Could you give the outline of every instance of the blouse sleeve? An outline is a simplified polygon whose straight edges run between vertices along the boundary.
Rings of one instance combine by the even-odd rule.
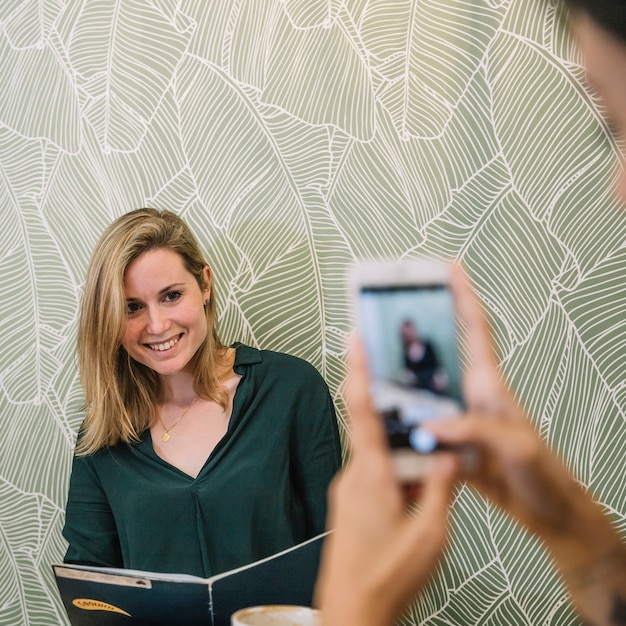
[[[302,387],[293,436],[294,458],[294,481],[304,503],[307,519],[307,534],[312,537],[325,531],[327,506],[327,491],[332,478],[341,467],[341,447],[334,405],[325,381],[313,366],[309,366],[311,371]]]
[[[95,460],[101,452],[90,456],[76,456],[73,461],[63,534],[69,544],[64,560],[68,563],[75,563],[113,567],[124,567],[115,520],[95,468]]]

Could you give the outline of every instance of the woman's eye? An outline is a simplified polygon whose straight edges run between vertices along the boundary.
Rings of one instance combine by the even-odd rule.
[[[140,305],[138,303],[132,302],[128,302],[127,305],[127,314],[131,315],[135,313],[140,309]]]
[[[182,295],[180,291],[171,291],[166,294],[164,300],[167,302],[173,302],[179,299]]]

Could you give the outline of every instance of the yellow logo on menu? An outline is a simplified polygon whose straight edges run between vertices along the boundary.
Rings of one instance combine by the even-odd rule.
[[[72,603],[77,607],[84,610],[101,611],[107,611],[117,613],[131,617],[131,615],[125,611],[119,608],[107,603],[96,600],[81,598],[76,598]]]

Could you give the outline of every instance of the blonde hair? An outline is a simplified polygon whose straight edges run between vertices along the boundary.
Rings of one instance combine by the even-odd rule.
[[[163,391],[158,374],[131,358],[121,344],[126,325],[127,307],[124,289],[124,274],[131,262],[148,250],[166,248],[180,254],[186,268],[196,279],[201,289],[211,287],[212,275],[207,286],[204,269],[207,265],[196,239],[182,219],[170,211],[145,208],[129,212],[116,220],[105,230],[95,248],[87,273],[80,310],[77,343],[78,367],[85,395],[85,416],[76,450],[78,455],[85,455],[120,442],[131,443],[139,441],[141,435],[157,417],[158,404],[162,399]],[[217,402],[226,409],[227,395],[219,381],[219,371],[227,351],[217,335],[215,294],[211,290],[211,297],[205,307],[207,326],[206,339],[194,356],[194,386],[199,396]]]

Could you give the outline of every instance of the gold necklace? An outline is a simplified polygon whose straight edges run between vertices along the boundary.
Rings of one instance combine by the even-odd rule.
[[[160,423],[163,428],[164,432],[161,438],[163,442],[169,441],[170,437],[170,431],[177,425],[178,425],[197,400],[198,396],[196,395],[192,401],[172,426],[168,429],[166,429],[164,424],[161,418],[160,413],[158,418]]]

